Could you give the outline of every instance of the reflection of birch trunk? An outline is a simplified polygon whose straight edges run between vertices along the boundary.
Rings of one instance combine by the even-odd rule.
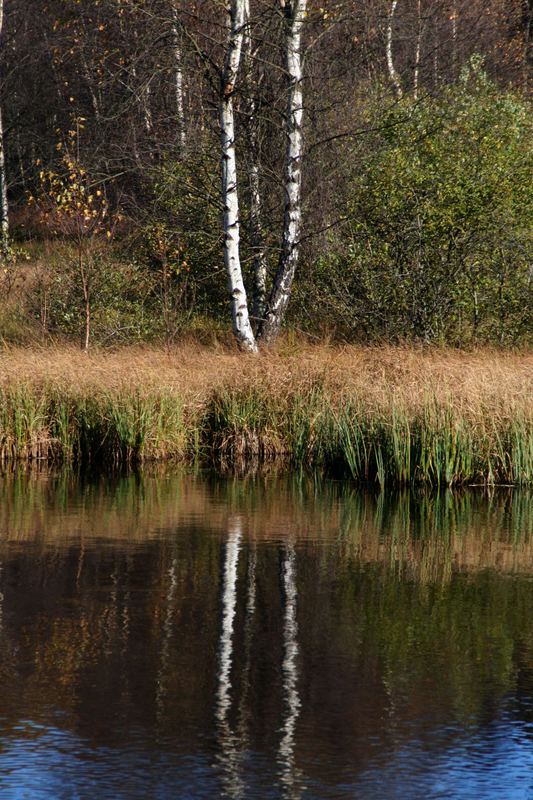
[[[256,352],[257,347],[250,323],[240,260],[240,230],[234,119],[233,95],[241,58],[244,31],[245,13],[244,0],[232,0],[229,6],[228,35],[226,54],[221,78],[219,111],[222,149],[222,192],[224,223],[224,260],[230,298],[234,334],[242,348],[247,351]]]
[[[244,798],[244,789],[240,775],[240,763],[239,740],[232,731],[228,719],[228,714],[231,703],[231,677],[234,624],[237,601],[237,572],[242,534],[241,520],[236,518],[230,526],[224,556],[224,563],[222,583],[222,622],[218,653],[217,685],[215,711],[220,747],[219,761],[222,768],[225,793],[232,798]]]
[[[0,233],[1,243],[4,248],[8,246],[9,230],[9,212],[7,194],[7,187],[5,162],[4,139],[2,112],[2,81],[0,75]],[[3,19],[3,0],[0,0],[0,47],[2,41]]]
[[[230,694],[231,690],[230,673],[232,664],[233,632],[237,595],[237,570],[242,533],[240,520],[235,520],[229,532],[225,550],[223,578],[222,601],[222,627],[218,655],[217,696],[216,716],[219,721],[225,721],[231,701]]]
[[[103,650],[106,657],[111,657],[113,649],[116,645],[118,638],[118,625],[119,577],[117,567],[110,576],[112,587],[109,596],[108,606],[106,611],[104,627],[105,633],[104,646]]]
[[[280,768],[280,777],[284,792],[284,796],[290,799],[300,797],[302,792],[299,786],[299,777],[294,765],[294,744],[296,723],[300,712],[300,698],[297,690],[298,674],[297,658],[298,654],[298,645],[297,640],[298,628],[296,616],[297,606],[297,595],[295,561],[295,551],[293,546],[290,542],[285,548],[282,566],[282,584],[284,599],[283,656],[282,671],[285,712],[285,719],[281,730],[282,736],[279,747],[278,756],[278,761]]]
[[[393,20],[397,5],[398,0],[392,0],[390,6],[387,20],[386,41],[386,57],[388,72],[396,94],[399,99],[403,95],[400,79],[394,65],[392,50],[392,42]]]
[[[166,597],[166,610],[165,619],[163,625],[163,634],[161,648],[160,666],[157,679],[156,696],[156,705],[159,723],[164,717],[164,706],[165,696],[167,692],[168,670],[170,640],[172,636],[173,620],[175,609],[177,585],[177,559],[173,559],[171,566],[167,573],[169,578],[169,585]]]
[[[250,715],[248,705],[250,682],[251,660],[253,629],[253,625],[255,613],[256,593],[256,575],[257,555],[255,546],[250,550],[247,574],[247,593],[244,628],[244,667],[242,679],[242,692],[239,707],[239,735],[242,747],[246,741],[247,735],[247,723]]]
[[[130,625],[130,613],[131,593],[126,591],[124,598],[121,619],[121,627],[122,647],[121,654],[123,657],[127,657],[129,647]]]

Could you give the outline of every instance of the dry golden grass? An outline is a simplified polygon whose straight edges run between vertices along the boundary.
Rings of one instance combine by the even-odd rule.
[[[380,347],[291,346],[283,342],[276,353],[246,356],[227,348],[210,349],[184,344],[170,352],[145,347],[93,352],[88,357],[75,348],[10,348],[0,352],[0,460],[87,460],[114,464],[153,460],[211,459],[224,469],[249,469],[251,464],[284,463],[295,467],[331,469],[360,481],[449,485],[468,483],[533,484],[533,354],[487,351],[469,353],[447,350],[384,346]]]
[[[412,410],[419,408],[430,397],[440,404],[452,403],[455,409],[468,416],[493,414],[533,417],[533,352],[507,352],[487,349],[476,352],[387,346],[377,347],[346,346],[338,347],[321,345],[291,347],[283,342],[277,353],[255,356],[239,354],[228,349],[206,349],[189,344],[177,347],[168,355],[164,350],[145,347],[130,347],[115,351],[93,351],[88,357],[75,347],[23,348],[4,348],[0,353],[0,386],[23,384],[30,386],[52,385],[82,393],[135,389],[143,394],[158,389],[177,395],[190,410],[204,406],[215,389],[257,386],[274,398],[306,392],[319,384],[335,404],[345,398],[358,398],[370,409],[387,407],[396,403]]]

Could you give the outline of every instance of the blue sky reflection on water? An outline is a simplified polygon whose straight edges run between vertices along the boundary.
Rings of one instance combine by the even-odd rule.
[[[343,787],[347,797],[356,797],[362,800],[391,800],[427,798],[431,800],[500,800],[530,800],[533,796],[533,748],[532,725],[503,716],[474,731],[466,731],[459,735],[456,744],[439,747],[440,732],[436,730],[423,741],[415,739],[400,747],[397,752],[369,767],[352,785]]]
[[[285,790],[273,759],[262,753],[241,752],[239,788],[234,793],[221,780],[220,762],[210,747],[187,754],[158,749],[141,737],[128,748],[90,748],[78,737],[59,728],[25,723],[18,734],[0,741],[0,797],[12,800],[82,800],[86,798],[136,800],[144,799],[159,800],[228,797],[262,798],[303,797],[315,800],[354,798],[358,800],[482,800],[530,800],[533,796],[533,725],[510,718],[505,713],[484,727],[469,731],[456,729],[458,743],[450,745],[442,741],[438,730],[423,741],[415,738],[400,745],[392,752],[384,752],[362,772],[338,784],[332,772],[330,783],[305,774],[305,763],[300,764],[298,789]],[[443,738],[449,742],[449,731],[443,731]]]
[[[211,798],[215,789],[209,753],[200,753],[195,755],[170,753],[143,745],[142,741],[134,743],[129,748],[87,747],[78,736],[55,727],[40,726],[27,723],[25,727],[31,738],[16,737],[10,740],[4,738],[0,743],[0,797],[12,800],[72,800],[123,798],[127,800],[179,798]]]

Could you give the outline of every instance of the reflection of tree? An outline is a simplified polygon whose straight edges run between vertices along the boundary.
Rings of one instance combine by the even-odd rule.
[[[161,720],[164,719],[164,713],[165,697],[167,693],[168,686],[167,686],[169,666],[169,648],[173,630],[173,621],[175,609],[178,584],[177,567],[178,563],[176,558],[173,558],[171,565],[167,572],[169,583],[166,599],[166,611],[163,625],[162,638],[160,650],[160,667],[157,680],[156,693],[156,703],[158,716]]]
[[[335,558],[395,564],[405,576],[430,581],[448,579],[455,570],[495,567],[510,572],[533,571],[533,496],[531,492],[497,491],[488,498],[484,492],[459,491],[435,493],[409,492],[390,494],[360,491],[346,484],[324,482],[318,491],[313,480],[214,480],[209,484],[183,472],[175,476],[139,474],[98,478],[81,486],[73,473],[66,472],[56,476],[22,473],[3,477],[0,528],[10,530],[9,548],[17,541],[36,540],[45,547],[63,546],[81,536],[87,541],[102,534],[118,543],[135,541],[143,544],[152,539],[155,531],[186,525],[192,516],[209,518],[213,529],[226,530],[228,506],[248,520],[250,531],[258,542],[278,535],[279,530],[298,531],[298,542],[329,538],[338,540]],[[7,542],[0,540],[0,557],[6,556]]]
[[[257,557],[255,545],[250,545],[248,560],[245,616],[243,633],[244,661],[240,680],[241,690],[237,731],[232,728],[229,718],[232,701],[233,684],[231,679],[234,645],[234,627],[237,603],[237,571],[242,539],[242,519],[236,517],[230,521],[228,536],[223,555],[222,586],[222,617],[218,653],[217,686],[215,708],[220,751],[218,760],[222,770],[224,794],[232,798],[246,797],[246,789],[242,776],[244,759],[248,745],[248,721],[251,716],[249,704],[253,635],[253,624],[256,603]],[[295,765],[294,753],[296,724],[299,716],[301,703],[297,688],[298,676],[298,641],[296,567],[296,554],[293,542],[288,542],[282,550],[281,577],[283,604],[283,658],[281,667],[284,715],[277,758],[283,796],[291,800],[301,797],[301,776]]]
[[[239,734],[243,743],[247,736],[247,728],[251,715],[249,703],[250,699],[250,676],[252,660],[253,624],[255,616],[256,598],[256,586],[257,552],[255,543],[250,543],[248,554],[247,585],[247,594],[244,627],[244,666],[242,678],[242,690],[239,708]]]
[[[231,677],[234,625],[237,600],[237,571],[242,533],[242,522],[240,518],[234,518],[230,523],[224,554],[224,561],[222,581],[222,620],[218,654],[217,687],[215,709],[215,715],[217,723],[220,752],[218,759],[222,768],[224,793],[231,798],[240,798],[244,796],[244,788],[240,774],[241,768],[241,758],[240,737],[233,732],[228,719],[228,714],[231,704]]]
[[[284,796],[292,800],[300,797],[302,793],[299,783],[301,777],[295,766],[294,753],[296,724],[300,711],[300,697],[297,689],[298,675],[298,643],[297,639],[298,625],[296,616],[297,602],[296,569],[295,568],[296,556],[293,542],[289,541],[284,547],[281,573],[284,598],[283,655],[282,669],[285,712],[285,719],[281,731],[282,736],[279,747],[278,756],[281,783],[284,791]]]
[[[491,495],[464,493],[380,495],[356,492],[335,484],[316,485],[243,481],[205,483],[183,476],[165,481],[146,475],[98,485],[76,487],[25,475],[6,482],[0,514],[3,608],[0,714],[12,726],[30,712],[39,722],[58,709],[87,741],[115,744],[119,731],[146,730],[162,747],[187,748],[199,730],[216,731],[219,757],[216,765],[230,797],[248,796],[247,769],[257,754],[267,759],[277,774],[279,796],[298,797],[303,780],[297,768],[308,741],[331,743],[331,729],[321,727],[325,709],[339,708],[335,752],[350,757],[370,730],[399,742],[405,734],[405,719],[418,719],[428,706],[456,719],[476,720],[486,713],[487,699],[514,692],[520,678],[529,692],[533,659],[532,538],[533,502],[531,494],[502,492]],[[81,537],[85,541],[82,568],[79,561]],[[277,553],[281,530],[285,540]]]

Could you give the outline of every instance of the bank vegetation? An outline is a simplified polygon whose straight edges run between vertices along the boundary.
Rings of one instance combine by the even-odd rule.
[[[281,467],[293,470],[310,470],[378,485],[532,484],[533,480],[533,353],[492,350],[468,351],[424,347],[307,345],[287,336],[274,354],[244,355],[230,346],[207,347],[185,344],[170,351],[145,347],[93,352],[88,356],[75,348],[3,348],[0,357],[0,456],[4,469],[18,463],[116,467],[157,460],[209,466],[232,471]]]

